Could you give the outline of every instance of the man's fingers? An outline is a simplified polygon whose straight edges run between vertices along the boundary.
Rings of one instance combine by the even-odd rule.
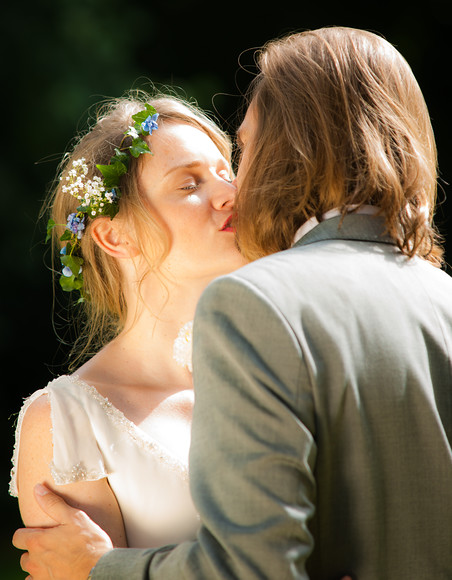
[[[26,580],[33,580],[32,572],[29,567],[30,565],[30,557],[28,553],[29,552],[24,552],[20,558],[20,565],[23,571],[29,574],[25,579]]]
[[[21,556],[20,561],[20,565],[23,571],[28,572],[27,567],[27,563],[29,559],[29,556],[27,552],[26,552]]]
[[[34,492],[35,498],[42,510],[59,524],[64,524],[69,522],[75,510],[66,503],[60,496],[53,492],[45,486],[41,484],[37,484],[34,488]]]
[[[12,539],[12,543],[17,549],[24,550],[28,550],[28,541],[31,535],[35,532],[35,528],[21,528],[16,530],[14,534]]]

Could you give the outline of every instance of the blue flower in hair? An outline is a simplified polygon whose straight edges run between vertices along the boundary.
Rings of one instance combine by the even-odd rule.
[[[86,228],[84,222],[85,216],[80,217],[77,213],[72,213],[68,215],[67,222],[67,228],[74,234],[76,234],[78,239],[81,239],[83,230]]]
[[[159,115],[160,114],[156,113],[151,116],[150,114],[146,119],[141,125],[142,130],[149,133],[149,135],[152,135],[152,131],[158,129],[157,119]]]

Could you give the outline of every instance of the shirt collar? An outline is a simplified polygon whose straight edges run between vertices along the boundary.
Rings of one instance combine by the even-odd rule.
[[[294,238],[293,245],[297,242],[320,223],[314,215],[304,223],[296,232]],[[378,207],[370,205],[363,205],[359,207],[352,205],[347,208],[349,213],[359,214],[374,215],[378,213],[379,209]],[[335,208],[324,213],[321,218],[321,222],[341,215],[342,213],[339,208]]]

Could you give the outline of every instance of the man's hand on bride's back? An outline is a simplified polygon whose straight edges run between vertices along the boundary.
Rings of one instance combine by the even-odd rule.
[[[33,580],[86,580],[90,571],[103,554],[114,548],[108,535],[83,512],[67,505],[61,497],[39,484],[35,489],[36,499],[40,506],[56,523],[55,527],[49,528],[26,528],[17,530],[13,538],[13,544],[18,548],[26,551],[21,557],[21,566],[23,570],[29,573]]]

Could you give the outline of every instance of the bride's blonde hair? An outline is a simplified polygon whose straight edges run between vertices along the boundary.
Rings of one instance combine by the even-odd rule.
[[[152,97],[140,91],[121,98],[113,99],[100,105],[94,126],[78,140],[71,152],[66,154],[59,169],[59,177],[45,205],[46,211],[57,225],[52,232],[55,262],[59,262],[60,238],[66,228],[67,215],[75,211],[79,202],[74,197],[63,191],[64,180],[74,161],[84,157],[89,169],[87,179],[92,179],[95,174],[100,175],[95,164],[108,164],[129,126],[133,125],[132,116],[144,108],[144,102],[153,105],[159,114],[158,123],[160,128],[169,122],[183,122],[198,128],[209,136],[226,159],[231,158],[231,142],[227,135],[205,114],[194,105],[174,96],[156,95]],[[124,296],[124,282],[117,260],[99,248],[90,234],[92,220],[88,220],[81,242],[81,251],[84,262],[83,267],[84,290],[91,298],[81,304],[78,319],[77,337],[71,354],[72,360],[70,367],[72,369],[119,333],[123,327],[127,314],[127,306]],[[157,271],[169,251],[171,242],[167,229],[156,217],[140,192],[138,177],[143,155],[136,159],[131,158],[128,173],[122,177],[120,185],[121,193],[118,216],[127,227],[128,235],[147,263],[149,271]],[[147,138],[152,151],[152,137]],[[56,269],[57,273],[61,270],[58,263]]]
[[[248,170],[236,199],[238,240],[241,250],[250,260],[290,247],[296,230],[312,216],[319,217],[328,210],[339,208],[345,213],[349,207],[370,204],[378,207],[385,218],[387,230],[403,253],[409,256],[421,255],[436,265],[441,265],[442,252],[432,221],[436,198],[437,172],[436,146],[427,107],[417,82],[407,62],[391,44],[376,34],[351,28],[331,27],[296,34],[268,43],[258,55],[259,73],[250,87],[249,100],[256,114],[257,126],[252,142]]]

